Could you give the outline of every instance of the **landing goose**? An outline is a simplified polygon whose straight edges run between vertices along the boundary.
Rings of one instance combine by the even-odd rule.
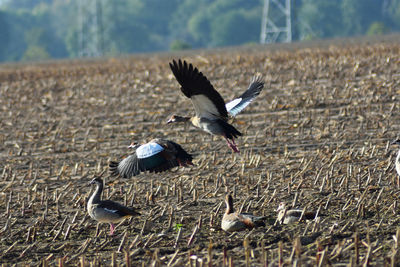
[[[278,213],[277,219],[280,224],[290,224],[299,221],[303,212],[303,209],[287,209],[286,204],[282,202],[281,202],[277,209],[276,210]],[[309,220],[313,220],[317,214],[313,211],[307,211],[305,212],[304,213],[303,218]]]
[[[129,217],[140,215],[140,214],[132,208],[127,207],[116,202],[109,200],[101,200],[101,194],[103,190],[103,183],[102,179],[97,177],[91,180],[90,184],[95,184],[96,188],[94,192],[90,198],[87,204],[87,209],[90,216],[92,218],[100,223],[110,223],[110,235],[113,235],[115,227],[114,224],[118,223]]]
[[[181,90],[186,97],[190,98],[194,107],[195,113],[195,117],[186,117],[175,115],[175,114],[170,117],[167,123],[182,122],[190,122],[195,126],[213,135],[219,135],[225,138],[230,148],[235,152],[239,151],[233,139],[242,135],[235,127],[228,123],[228,116],[235,116],[239,113],[259,95],[264,85],[261,75],[253,77],[247,90],[239,97],[226,104],[220,94],[214,88],[207,78],[193,65],[179,59],[178,62],[174,60],[169,65],[176,79],[181,86]]]
[[[265,226],[264,221],[266,217],[262,217],[256,216],[249,214],[241,214],[234,212],[233,201],[232,195],[228,194],[225,199],[226,206],[226,210],[223,216],[221,224],[221,228],[225,231],[230,232],[241,231],[247,229],[251,229],[255,227],[261,226]]]
[[[147,143],[142,145],[133,143],[130,147],[136,150],[133,153],[119,162],[111,161],[109,165],[110,174],[113,176],[120,176],[124,178],[129,178],[137,175],[141,172],[147,171],[152,172],[159,173],[178,166],[188,167],[189,165],[193,165],[192,161],[193,157],[189,154],[178,144],[172,141],[163,139],[154,139]]]

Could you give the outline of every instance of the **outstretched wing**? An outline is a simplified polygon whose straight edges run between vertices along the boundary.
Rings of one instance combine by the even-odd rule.
[[[191,161],[192,160],[192,156],[185,152],[181,146],[171,141],[156,139],[137,148],[135,152],[118,163],[116,162],[110,162],[110,169],[111,175],[118,176],[118,175],[124,178],[129,178],[137,175],[141,172],[147,171],[156,173],[165,171],[175,167],[193,165]]]
[[[172,161],[177,160],[178,164],[183,166],[186,167],[189,165],[193,165],[192,161],[193,159],[192,155],[191,155],[184,150],[182,146],[172,141],[164,139],[156,139],[152,141],[154,141],[164,147],[165,151],[165,156],[166,160]]]
[[[110,174],[113,176],[120,176],[124,178],[130,178],[130,177],[138,175],[140,173],[141,169],[139,165],[139,160],[135,152],[119,162],[111,161],[109,165]]]
[[[264,86],[264,84],[263,80],[261,76],[255,75],[252,79],[250,84],[247,90],[239,97],[233,100],[226,104],[226,108],[230,116],[235,116],[239,113],[253,101],[260,93]]]
[[[191,99],[197,116],[200,117],[204,117],[212,119],[219,118],[228,118],[228,113],[226,109],[224,100],[218,92],[214,88],[205,76],[195,67],[193,65],[179,59],[177,63],[174,59],[169,65],[175,77],[181,86],[181,90],[185,96]]]

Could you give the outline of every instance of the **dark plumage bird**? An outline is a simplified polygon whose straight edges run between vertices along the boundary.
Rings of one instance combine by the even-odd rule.
[[[113,201],[109,200],[101,200],[101,195],[103,188],[103,182],[101,178],[94,178],[89,184],[96,184],[96,189],[90,198],[87,204],[87,209],[90,216],[95,220],[101,223],[110,223],[110,235],[113,235],[115,229],[114,224],[118,223],[129,217],[141,215],[132,208],[130,208]]]
[[[175,115],[171,116],[167,123],[180,122],[190,122],[195,126],[213,135],[219,135],[225,138],[230,148],[235,152],[239,151],[233,139],[242,135],[235,127],[228,123],[228,116],[235,116],[240,112],[259,95],[264,85],[261,76],[254,76],[247,90],[239,97],[226,104],[220,94],[214,88],[207,78],[195,67],[185,61],[178,60],[178,63],[174,60],[169,65],[176,79],[181,86],[181,90],[186,97],[190,98],[195,110],[195,117],[186,117]]]
[[[189,154],[178,144],[172,141],[161,139],[154,139],[147,143],[142,145],[134,144],[129,147],[136,148],[135,152],[119,162],[110,161],[109,167],[111,175],[116,176],[120,176],[124,178],[129,178],[137,175],[141,172],[147,171],[152,172],[159,173],[178,166],[188,167],[189,165],[193,165],[192,161],[193,157]]]
[[[226,210],[223,216],[221,223],[221,228],[225,231],[230,232],[241,231],[247,229],[252,229],[261,226],[265,226],[265,221],[266,217],[255,216],[251,214],[240,213],[234,212],[233,201],[232,195],[228,194],[225,199],[226,206]]]

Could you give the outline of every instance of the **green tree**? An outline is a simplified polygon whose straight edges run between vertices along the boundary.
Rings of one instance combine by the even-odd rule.
[[[177,51],[191,49],[191,45],[183,41],[179,40],[176,40],[172,42],[170,46],[170,50],[173,51]]]
[[[130,53],[137,52],[142,52],[147,50],[147,44],[149,44],[149,35],[147,34],[150,30],[144,25],[137,22],[138,11],[141,9],[141,5],[140,1],[135,2],[122,0],[116,0],[111,2],[107,2],[104,6],[103,11],[105,24],[104,31],[104,40],[106,52],[112,54]]]
[[[4,3],[5,8],[11,10],[18,10],[16,9],[23,10],[31,10],[41,3],[50,4],[54,1],[52,0],[34,0],[36,1],[28,0],[5,0]]]
[[[211,35],[210,37],[211,27],[210,23],[211,17],[206,13],[208,12],[200,13],[201,12],[194,14],[190,19],[188,23],[188,30],[191,36],[198,45],[203,47],[207,47],[211,46]]]
[[[234,10],[215,18],[212,22],[211,33],[212,44],[216,46],[239,45],[245,43],[257,41],[259,37],[260,27],[259,18],[256,16],[251,15],[253,14],[246,15],[244,11],[236,11]]]
[[[342,0],[342,5],[341,5],[343,17],[343,30],[346,35],[360,35],[365,34],[368,28],[373,21],[382,21],[382,1],[374,0]]]
[[[196,13],[198,17],[205,14],[206,8],[215,0],[184,0],[186,1],[181,1],[177,4],[176,9],[169,19],[168,27],[169,37],[173,40],[183,40],[193,45],[193,47],[200,47],[200,42],[196,41],[203,39],[196,32],[195,28],[198,26],[196,20],[195,22],[193,18]],[[204,19],[207,20],[208,18]]]
[[[329,0],[321,0],[317,1],[311,0],[304,0],[299,10],[298,18],[300,22],[299,29],[299,35],[301,39],[303,39],[311,34],[315,35],[315,36],[320,38],[324,38],[343,35],[342,28],[342,15],[340,7],[340,3],[342,0],[333,1]]]
[[[188,21],[188,31],[197,45],[209,47],[217,45],[235,45],[253,41],[258,39],[260,28],[262,5],[263,1],[233,0],[218,0],[212,1],[207,5],[203,5]],[[238,31],[228,25],[229,22],[233,23],[237,26],[239,26]],[[237,19],[242,23],[244,23],[243,27],[234,21]],[[243,30],[244,26],[248,29]]]
[[[389,16],[390,20],[390,22],[393,26],[395,29],[400,30],[400,0],[392,0],[390,3],[389,7],[387,8],[387,12]]]
[[[5,15],[3,19],[7,22],[8,28],[8,44],[4,50],[4,54],[3,60],[12,61],[16,61],[20,60],[27,47],[24,37],[24,33],[26,29],[27,25],[34,25],[34,18],[27,11],[17,12],[12,12],[5,10],[3,14]]]
[[[9,37],[10,39],[9,32],[9,25],[7,22],[5,12],[0,11],[0,61],[1,61],[5,60],[6,55],[6,50],[9,44]]]
[[[25,50],[24,54],[21,59],[23,61],[32,61],[45,60],[50,58],[50,56],[46,50],[42,47],[34,45],[30,45],[26,51]]]
[[[367,35],[371,36],[374,35],[380,35],[384,34],[388,32],[388,30],[384,23],[382,22],[375,22],[371,24],[367,31]]]

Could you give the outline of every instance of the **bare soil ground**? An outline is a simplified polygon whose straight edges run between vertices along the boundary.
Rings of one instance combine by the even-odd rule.
[[[176,266],[210,264],[220,266],[229,264],[254,266],[291,264],[342,266],[349,263],[370,265],[399,264],[399,209],[400,181],[394,169],[397,148],[389,145],[399,135],[400,45],[397,40],[384,42],[328,43],[306,47],[293,45],[282,49],[256,46],[251,48],[133,56],[128,58],[24,64],[0,65],[0,262],[9,265],[103,265],[148,266],[167,265]],[[255,72],[263,73],[266,82],[264,92],[232,122],[244,134],[237,141],[241,154],[233,154],[223,140],[183,125],[172,126],[164,124],[171,113],[192,114],[191,102],[182,95],[168,65],[169,60],[180,57],[190,61],[205,74],[225,99],[229,100],[243,91]],[[194,167],[177,169],[157,175],[145,173],[130,179],[113,178],[104,173],[106,188],[103,197],[140,208],[143,215],[124,222],[117,227],[115,237],[108,236],[108,224],[100,225],[96,236],[96,222],[88,217],[85,206],[92,189],[88,183],[95,175],[108,170],[108,160],[116,160],[129,153],[128,146],[132,140],[144,141],[161,136],[176,141],[195,156]],[[267,226],[234,234],[225,233],[219,228],[224,208],[224,194],[233,191],[236,207],[252,213],[267,216]],[[275,224],[277,207],[281,201],[291,206],[321,211],[317,220],[285,225]]]

